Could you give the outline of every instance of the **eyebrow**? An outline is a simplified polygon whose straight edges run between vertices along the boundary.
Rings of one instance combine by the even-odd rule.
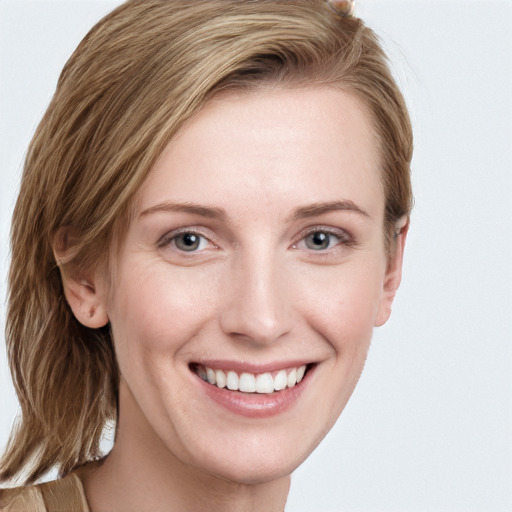
[[[226,219],[226,212],[221,208],[206,205],[202,205],[191,203],[185,203],[163,202],[146,209],[140,213],[140,217],[159,212],[180,212],[192,214],[215,219]]]
[[[292,220],[297,220],[304,219],[336,211],[348,211],[353,212],[368,218],[371,218],[368,213],[353,202],[349,200],[340,200],[342,201],[337,201],[314,203],[303,207],[297,208],[291,217]]]
[[[148,208],[140,213],[140,217],[159,212],[180,212],[192,214],[214,219],[225,220],[227,216],[224,209],[217,207],[192,203],[187,203],[163,202]],[[336,211],[347,211],[354,212],[367,218],[371,218],[369,214],[350,200],[342,200],[340,201],[320,202],[297,208],[288,220],[299,220],[321,215]]]

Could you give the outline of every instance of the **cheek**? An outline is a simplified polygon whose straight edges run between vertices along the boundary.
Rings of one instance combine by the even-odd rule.
[[[333,356],[327,363],[330,367],[330,385],[336,390],[331,415],[330,427],[334,423],[348,401],[362,373],[373,334],[375,320],[377,316],[382,292],[382,285],[385,265],[376,260],[371,260],[366,264],[340,266],[322,280],[318,275],[314,292],[309,292],[310,313],[308,319],[309,325],[328,342]],[[310,300],[314,296],[316,301]]]
[[[349,264],[336,267],[313,269],[314,274],[301,280],[308,286],[300,286],[300,298],[298,302],[305,316],[316,331],[322,334],[336,349],[346,347],[347,344],[357,344],[359,340],[369,340],[378,311],[382,292],[382,285],[385,266],[378,261],[362,262],[355,264]]]
[[[126,274],[130,276],[117,283],[115,296],[112,301],[113,307],[110,317],[118,357],[122,369],[122,361],[134,353],[143,358],[153,355],[166,354],[166,358],[177,352],[196,334],[212,315],[212,306],[215,302],[213,296],[214,287],[204,285],[212,280],[212,276],[197,276],[196,269],[174,271],[170,265],[159,264],[146,272],[142,270],[136,273]]]

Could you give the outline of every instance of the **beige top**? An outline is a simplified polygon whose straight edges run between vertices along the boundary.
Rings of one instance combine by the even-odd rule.
[[[62,479],[41,484],[10,489],[0,489],[0,512],[90,512],[87,503],[83,487],[80,479],[75,473],[71,473]]]

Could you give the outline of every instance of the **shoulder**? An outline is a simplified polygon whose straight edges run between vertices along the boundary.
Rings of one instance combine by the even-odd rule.
[[[73,473],[62,479],[46,483],[10,489],[0,489],[0,512],[89,512],[82,485],[80,479]]]

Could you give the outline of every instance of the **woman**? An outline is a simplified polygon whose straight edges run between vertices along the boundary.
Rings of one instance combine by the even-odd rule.
[[[311,453],[332,426],[346,404],[362,371],[374,326],[386,323],[399,282],[411,202],[409,167],[412,154],[412,135],[406,108],[373,33],[349,13],[350,3],[318,0],[192,1],[134,0],[125,3],[93,27],[64,68],[53,99],[29,148],[20,193],[13,217],[7,345],[22,415],[2,461],[0,477],[5,481],[23,473],[27,485],[57,465],[61,481],[2,492],[2,510],[265,510],[284,510],[292,471]],[[116,438],[111,453],[102,459],[98,445],[106,422],[116,420]]]

